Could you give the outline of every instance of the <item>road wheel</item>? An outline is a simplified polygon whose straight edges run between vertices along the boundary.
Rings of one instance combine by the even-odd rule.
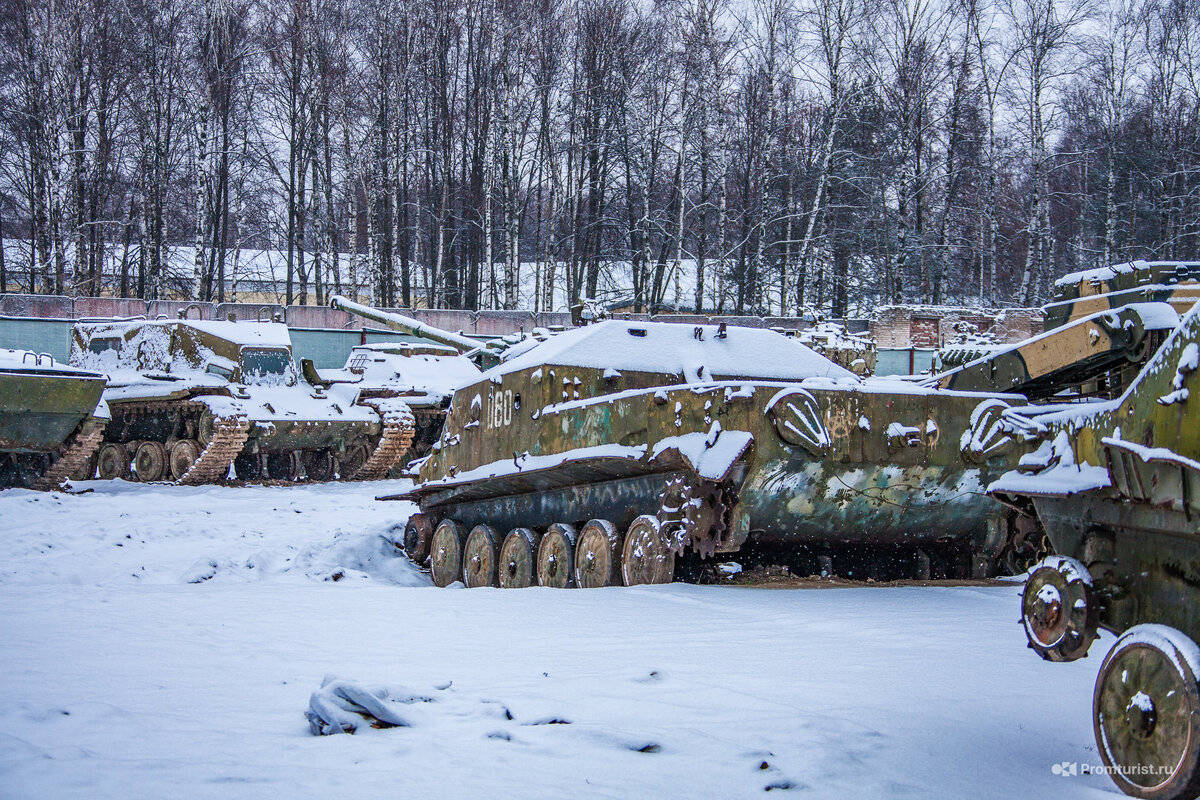
[[[139,443],[135,451],[133,462],[137,480],[143,482],[152,482],[161,480],[166,476],[168,468],[168,455],[165,445],[160,442],[147,440]]]
[[[358,441],[348,445],[338,461],[338,469],[339,477],[343,480],[355,480],[359,472],[370,456],[370,450],[366,443]]]
[[[130,476],[130,459],[127,448],[122,443],[106,442],[97,451],[97,476],[103,480],[124,479],[128,480]]]
[[[447,519],[442,521],[435,529],[431,541],[431,573],[434,584],[439,587],[445,587],[456,581],[461,580],[462,556],[466,537],[466,532],[462,525],[454,520]]]
[[[422,564],[429,557],[432,534],[432,527],[430,518],[424,514],[418,513],[411,516],[406,525],[403,538],[403,544],[405,552],[411,560],[418,564]]]
[[[196,440],[188,439],[180,439],[175,442],[170,449],[169,462],[170,476],[175,480],[181,479],[198,459],[202,449]]]
[[[1197,797],[1200,792],[1200,690],[1195,672],[1200,661],[1200,648],[1182,632],[1163,625],[1148,624],[1131,627],[1116,642],[1100,668],[1093,699],[1094,728],[1099,751],[1113,781],[1126,795],[1157,800],[1180,800]]]
[[[498,533],[490,525],[480,524],[473,528],[467,538],[463,553],[463,563],[462,578],[466,588],[473,588],[496,585],[496,572]]]
[[[260,453],[239,453],[233,461],[234,473],[238,481],[257,481],[263,476],[262,458]]]
[[[624,585],[654,584],[669,583],[674,578],[675,555],[668,545],[657,518],[651,515],[641,515],[633,521],[625,536],[622,555],[621,568]]]
[[[555,523],[550,526],[542,537],[538,546],[536,562],[538,585],[555,588],[570,588],[574,586],[574,553],[578,535],[574,526],[564,523]]]
[[[580,532],[575,554],[575,583],[582,588],[595,588],[619,584],[620,579],[619,571],[621,544],[621,538],[613,524],[606,520],[591,520],[584,525]]]
[[[1058,662],[1074,661],[1085,656],[1096,636],[1098,627],[1097,601],[1091,583],[1091,577],[1084,565],[1074,559],[1058,556],[1044,558],[1027,580],[1022,594],[1022,621],[1030,647],[1046,660]]]
[[[332,451],[327,449],[318,449],[314,450],[306,450],[300,455],[305,475],[309,481],[320,482],[333,481],[335,473],[335,461]]]
[[[530,528],[516,528],[508,533],[501,547],[498,564],[498,580],[500,588],[525,588],[532,585],[534,577],[537,548],[537,536]]]
[[[267,474],[268,479],[293,481],[297,480],[301,473],[300,454],[294,451],[285,451],[287,452],[268,453],[266,458]]]

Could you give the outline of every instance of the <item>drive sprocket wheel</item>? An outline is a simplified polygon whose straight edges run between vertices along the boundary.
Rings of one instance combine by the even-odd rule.
[[[728,515],[729,509],[722,486],[713,482],[676,475],[665,484],[659,512],[656,516],[668,547],[674,554],[681,554],[689,546],[702,558],[708,558],[715,554],[717,547],[728,528]]]
[[[1084,657],[1096,637],[1098,628],[1098,605],[1090,575],[1084,565],[1074,559],[1058,556],[1049,556],[1027,578],[1022,597],[1022,622],[1030,647],[1044,659],[1056,662],[1072,661]]]
[[[406,524],[403,537],[403,546],[406,553],[411,560],[418,564],[423,564],[430,554],[432,534],[432,527],[430,518],[421,512],[411,516]]]

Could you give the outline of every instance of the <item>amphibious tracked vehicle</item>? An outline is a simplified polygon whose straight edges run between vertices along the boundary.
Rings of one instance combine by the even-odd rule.
[[[999,506],[984,496],[984,486],[1015,464],[1015,450],[963,451],[961,438],[983,394],[923,388],[910,382],[860,378],[795,341],[773,331],[713,325],[607,321],[558,334],[547,342],[507,358],[455,393],[441,438],[420,467],[420,483],[399,498],[418,501],[422,510],[407,523],[404,546],[415,560],[430,558],[435,584],[593,586],[671,581],[680,558],[682,576],[713,556],[782,559],[804,574],[835,573],[859,577],[962,576],[990,574],[1004,550],[1006,532],[991,519]]]
[[[106,407],[101,398],[105,383],[104,375],[57,363],[50,355],[0,348],[0,487],[55,488],[68,478],[86,474],[91,459],[100,443],[108,416]]]
[[[270,322],[177,320],[78,323],[74,328],[71,363],[107,373],[110,381],[104,395],[112,417],[97,455],[96,474],[102,478],[133,478],[143,481],[170,479],[189,485],[225,480],[232,466],[237,480],[322,480],[382,478],[408,457],[414,430],[413,417],[406,403],[400,398],[362,396],[350,385],[330,390],[305,380],[312,366],[296,367],[286,325]]]
[[[1049,661],[1072,661],[1086,656],[1101,627],[1119,636],[1101,664],[1093,696],[1093,723],[1099,753],[1111,778],[1125,793],[1142,798],[1194,798],[1200,795],[1200,504],[1200,305],[1189,310],[1118,396],[1067,404],[1015,407],[980,416],[972,437],[1033,442],[1017,469],[1007,472],[988,488],[990,493],[1023,517],[1032,518],[1045,529],[1057,553],[1031,571],[1022,596],[1022,620],[1030,648]]]

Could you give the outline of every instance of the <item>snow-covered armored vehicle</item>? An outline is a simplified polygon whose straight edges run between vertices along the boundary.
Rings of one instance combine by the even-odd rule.
[[[1100,667],[1093,698],[1094,728],[1099,752],[1113,780],[1125,793],[1142,798],[1194,798],[1200,795],[1200,503],[1200,307],[1189,310],[1118,397],[1066,404],[1007,408],[991,422],[992,439],[1031,439],[1037,447],[988,488],[992,495],[1019,512],[1033,515],[1047,532],[1056,552],[1030,573],[1022,597],[1022,619],[1030,647],[1049,661],[1071,661],[1087,655],[1100,627],[1119,635]]]
[[[415,457],[427,454],[440,435],[453,391],[460,386],[477,381],[481,373],[478,367],[456,349],[445,345],[399,341],[364,344],[352,348],[344,367],[336,370],[320,370],[309,378],[314,385],[323,385],[334,395],[349,397],[354,403],[383,398],[402,398],[414,415],[415,433],[410,453]]]
[[[875,371],[877,360],[877,349],[874,341],[869,334],[851,333],[841,324],[830,322],[819,322],[811,327],[799,332],[796,337],[798,341],[841,366],[860,376],[872,375]]]
[[[440,441],[420,467],[420,483],[399,498],[416,500],[422,508],[405,529],[405,548],[418,562],[430,555],[436,584],[585,586],[668,582],[675,574],[676,555],[687,553],[688,563],[719,553],[781,558],[800,569],[867,577],[965,576],[987,572],[1005,545],[988,519],[999,506],[982,496],[985,485],[1016,462],[1008,453],[962,456],[959,438],[983,395],[925,388],[906,382],[859,378],[806,347],[774,331],[711,325],[608,321],[562,333],[540,345],[512,355],[455,393]]]
[[[19,487],[54,488],[86,467],[100,443],[108,411],[101,398],[105,383],[104,375],[57,363],[50,355],[0,348],[0,488]]]
[[[171,479],[188,485],[224,480],[232,463],[237,479],[332,480],[336,475],[347,479],[382,478],[407,455],[414,431],[412,414],[402,399],[340,395],[309,383],[293,359],[288,329],[281,323],[182,320],[81,322],[74,327],[71,362],[109,375],[104,396],[112,417],[97,455],[97,475],[102,478],[134,477],[144,482]]]

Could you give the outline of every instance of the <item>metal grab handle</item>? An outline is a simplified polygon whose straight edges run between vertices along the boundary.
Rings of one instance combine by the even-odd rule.
[[[49,366],[54,366],[54,359],[51,353],[36,353],[33,351],[25,351],[22,357],[22,364],[27,363],[28,359],[32,356],[34,367],[42,366],[44,360],[49,362]]]

